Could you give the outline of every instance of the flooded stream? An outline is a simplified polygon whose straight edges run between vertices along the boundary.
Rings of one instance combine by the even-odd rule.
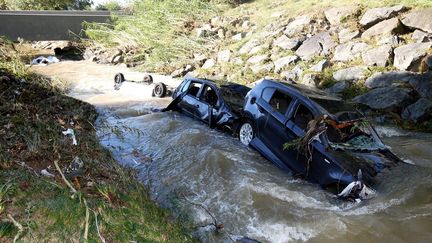
[[[409,133],[389,128],[378,128],[386,143],[401,157],[413,165],[406,164],[380,176],[382,182],[376,188],[379,193],[377,198],[359,203],[342,202],[333,195],[317,186],[283,172],[253,150],[245,147],[235,138],[215,130],[211,130],[204,124],[175,112],[163,113],[152,113],[150,109],[163,107],[168,101],[156,100],[134,105],[100,108],[101,116],[98,123],[99,132],[103,145],[110,149],[122,164],[136,168],[139,172],[139,179],[149,187],[153,198],[166,207],[171,208],[178,217],[186,214],[196,227],[212,223],[211,217],[203,208],[189,203],[194,202],[205,206],[224,227],[223,234],[200,234],[203,241],[227,241],[231,237],[244,236],[264,242],[309,241],[329,242],[336,240],[347,240],[359,242],[382,239],[393,241],[425,242],[432,238],[432,143],[432,135]]]
[[[163,108],[170,102],[170,98],[162,99],[150,98],[151,87],[127,84],[118,92],[113,91],[112,77],[118,72],[124,72],[126,76],[139,80],[142,75],[117,66],[100,65],[89,62],[63,62],[45,67],[32,67],[36,72],[69,81],[73,84],[70,95],[95,105],[100,113],[96,127],[102,144],[111,151],[121,164],[137,169],[140,180],[149,188],[152,198],[172,211],[175,217],[194,226],[203,242],[229,242],[244,236],[264,242],[296,242],[300,241],[321,242],[372,242],[376,241],[393,242],[429,242],[432,236],[432,134],[411,133],[390,128],[378,127],[379,132],[388,146],[398,155],[410,164],[403,164],[386,173],[379,175],[381,183],[375,186],[379,196],[370,200],[354,203],[337,200],[335,196],[317,186],[283,172],[252,149],[243,146],[236,138],[209,128],[204,124],[174,112],[162,113],[152,112],[152,108]],[[206,233],[204,226],[213,222],[209,212],[216,218],[218,224],[224,224],[224,229],[218,234]],[[176,82],[160,75],[154,77],[156,82]]]

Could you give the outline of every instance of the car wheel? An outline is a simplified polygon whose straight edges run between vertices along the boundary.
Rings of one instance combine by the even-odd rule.
[[[165,84],[163,83],[156,83],[154,87],[153,92],[155,96],[160,98],[165,97],[167,92],[167,88]]]
[[[239,139],[243,145],[249,146],[250,143],[255,136],[255,131],[251,122],[247,121],[248,122],[243,123],[239,131]]]
[[[144,75],[143,80],[144,83],[152,84],[153,82],[153,77],[150,75]]]
[[[125,80],[124,75],[122,73],[118,73],[114,76],[114,80],[115,84],[120,84],[124,82]]]

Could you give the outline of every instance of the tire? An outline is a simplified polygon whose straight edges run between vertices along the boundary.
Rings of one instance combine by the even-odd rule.
[[[251,121],[247,120],[249,121],[245,121],[240,127],[239,132],[239,139],[242,144],[249,147],[250,143],[255,136],[256,135],[254,127]]]
[[[150,75],[144,75],[142,82],[150,84],[154,83],[153,82],[153,77]]]
[[[115,84],[120,84],[124,82],[125,80],[124,75],[122,73],[118,73],[114,76],[114,80]]]
[[[167,88],[165,84],[163,83],[156,83],[153,90],[154,95],[159,98],[165,97],[167,93]]]

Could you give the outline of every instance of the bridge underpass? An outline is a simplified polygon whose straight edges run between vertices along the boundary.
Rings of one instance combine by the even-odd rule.
[[[78,37],[86,37],[82,30],[84,22],[111,23],[111,13],[108,11],[0,11],[0,36],[5,36],[10,39],[15,41],[19,38],[30,41],[55,40],[73,40]]]

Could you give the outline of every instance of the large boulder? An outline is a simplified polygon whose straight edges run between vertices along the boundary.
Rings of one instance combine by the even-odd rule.
[[[339,42],[342,43],[349,41],[360,36],[360,34],[359,30],[352,30],[345,28],[338,32],[338,34]]]
[[[367,44],[363,42],[347,42],[336,46],[334,54],[332,61],[339,61],[344,62],[354,60],[360,57],[362,52],[363,52],[370,48],[371,47]]]
[[[299,57],[294,55],[289,56],[283,57],[274,61],[275,69],[275,73],[279,73],[283,68],[289,65],[293,64],[298,61]]]
[[[404,25],[414,29],[419,29],[426,32],[431,33],[432,33],[432,8],[426,8],[428,9],[423,9],[415,11],[412,12],[406,15],[402,20],[402,22]]]
[[[224,50],[219,52],[218,51],[217,59],[219,63],[224,63],[229,62],[230,58],[231,58],[231,54],[232,54],[230,50]]]
[[[391,36],[384,37],[378,40],[377,44],[380,45],[391,45],[392,47],[396,47],[404,43],[405,41],[404,39],[399,36],[395,35]]]
[[[423,97],[425,98],[432,99],[432,73],[430,72],[422,74],[416,76],[416,78],[410,80],[409,82],[410,84],[416,91],[418,93]]]
[[[274,66],[274,64],[272,63],[267,63],[267,64],[251,66],[250,68],[254,74],[265,73],[271,72],[273,70]]]
[[[352,67],[344,69],[343,69],[336,71],[333,75],[333,79],[335,79],[337,81],[354,81],[362,79],[366,77],[366,72],[367,74],[368,69],[364,67]]]
[[[214,59],[209,59],[205,61],[202,67],[204,69],[209,69],[214,67],[216,63]]]
[[[364,32],[363,33],[361,37],[364,38],[372,38],[386,36],[396,34],[402,34],[406,32],[405,28],[403,26],[398,18],[390,18],[392,19],[385,20],[374,25],[368,29]]]
[[[432,117],[432,101],[428,99],[424,98],[420,98],[417,102],[408,106],[403,110],[402,114],[402,118],[411,120],[417,123],[425,121]]]
[[[367,10],[365,14],[362,17],[359,22],[362,26],[368,27],[373,25],[383,20],[388,19],[392,17],[394,17],[399,13],[407,10],[407,8],[402,5],[396,5],[398,6],[388,7],[374,8]]]
[[[266,54],[262,55],[259,55],[250,57],[247,61],[249,63],[255,64],[262,63],[267,60],[268,60],[269,56]]]
[[[301,44],[301,40],[298,38],[289,38],[285,35],[282,35],[273,42],[273,45],[281,48],[285,50],[296,50],[299,46]]]
[[[330,23],[332,25],[339,25],[343,19],[353,15],[355,15],[359,8],[358,6],[344,6],[342,7],[338,7],[329,9],[324,12],[326,18]]]
[[[293,81],[297,81],[303,74],[303,69],[298,65],[291,70],[289,71],[283,71],[281,74],[281,76],[287,80]]]
[[[400,70],[418,71],[422,59],[426,56],[428,51],[432,46],[432,42],[428,42],[426,43],[413,43],[405,45],[399,47],[394,50],[394,66]]]
[[[432,34],[425,32],[424,32],[420,30],[415,30],[412,34],[411,38],[416,42],[418,43],[425,42],[431,42],[432,40]]]
[[[377,66],[384,67],[388,65],[393,53],[393,49],[391,45],[384,45],[367,51],[362,54],[362,58],[364,63],[369,66]]]
[[[308,69],[311,71],[316,72],[321,72],[330,65],[330,62],[328,60],[324,59],[325,60],[322,60],[317,63]]]
[[[302,58],[304,60],[310,60],[314,57],[320,55],[325,55],[329,54],[331,49],[336,45],[334,41],[332,39],[329,33],[330,32],[321,32],[304,41],[302,45],[297,49],[296,54]]]
[[[374,74],[368,78],[365,82],[365,86],[369,88],[376,88],[381,87],[396,86],[406,84],[415,79],[421,76],[417,74],[412,72],[402,71],[391,71],[389,72],[379,72]]]
[[[312,73],[308,73],[303,76],[301,83],[308,86],[315,88],[317,88],[317,86],[319,83],[319,79],[317,75]]]
[[[338,95],[342,93],[345,90],[350,87],[350,82],[348,81],[339,81],[341,82],[336,82],[334,85],[327,89],[325,91],[330,94],[334,95]]]
[[[393,86],[385,87],[374,89],[362,95],[358,96],[353,99],[354,102],[363,104],[373,109],[380,110],[391,110],[389,111],[399,110],[412,102],[411,90],[406,88],[401,88]]]
[[[290,37],[291,36],[296,34],[302,31],[305,27],[310,25],[312,21],[312,19],[307,15],[301,15],[303,16],[299,16],[292,21],[285,27],[284,34],[285,34]]]
[[[260,44],[260,43],[257,39],[253,39],[249,41],[242,46],[239,51],[239,54],[245,54],[249,53],[252,49]]]

